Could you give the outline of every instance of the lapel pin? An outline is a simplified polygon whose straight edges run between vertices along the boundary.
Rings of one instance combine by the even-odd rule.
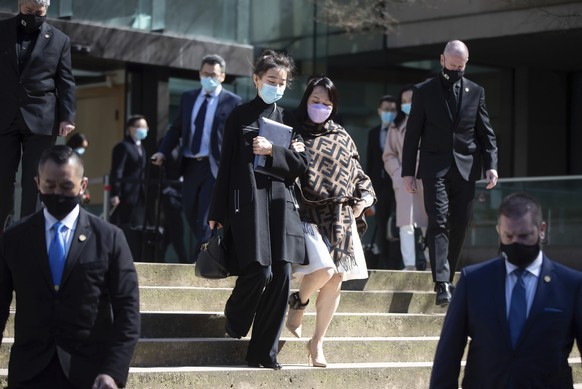
[[[551,281],[551,276],[547,275],[545,277],[544,275],[544,280],[547,284],[548,283]]]
[[[467,86],[465,89],[465,92],[469,92],[469,88]]]
[[[84,242],[87,238],[84,234],[80,234],[82,235],[79,235],[78,239],[80,242]]]
[[[50,36],[47,32],[44,36],[47,40]]]

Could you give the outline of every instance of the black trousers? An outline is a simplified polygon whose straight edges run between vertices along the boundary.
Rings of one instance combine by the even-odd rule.
[[[426,243],[428,247],[432,274],[434,282],[452,282],[464,241],[467,227],[472,214],[472,206],[475,193],[475,182],[465,180],[460,174],[457,168],[454,164],[444,177],[436,178],[422,178],[424,189],[424,199],[425,207],[428,217],[428,226],[426,236]]]
[[[238,277],[234,288],[225,308],[226,324],[232,333],[245,337],[252,325],[253,327],[252,334],[248,347],[246,359],[249,362],[258,362],[264,364],[275,363],[279,349],[278,344],[284,321],[290,289],[291,263],[276,261],[270,266],[263,266],[257,263],[252,264],[243,269]]]
[[[209,210],[215,179],[212,174],[208,158],[199,161],[193,158],[183,158],[182,161],[184,169],[184,179],[182,187],[182,204],[183,210],[192,232],[197,241],[197,246],[194,251],[196,256],[195,261],[200,250],[200,246],[210,238],[211,231],[208,225],[208,218]]]
[[[54,145],[57,136],[51,135],[38,135],[29,130],[20,112],[9,127],[0,133],[0,231],[3,230],[7,218],[14,210],[14,197],[16,173],[22,156],[22,172],[21,176],[22,196],[20,218],[35,213],[39,204],[37,186],[34,179],[38,174],[38,163],[41,155],[44,150]]]

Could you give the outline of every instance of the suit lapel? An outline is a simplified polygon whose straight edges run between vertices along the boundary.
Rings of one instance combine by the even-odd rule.
[[[200,92],[200,90],[194,90],[193,92],[186,95],[185,96],[184,112],[181,114],[184,115],[184,120],[182,132],[183,132],[183,140],[185,140],[184,147],[189,150],[190,146],[191,140],[192,139],[193,111],[196,99]]]
[[[498,307],[497,312],[497,319],[502,333],[509,348],[511,348],[511,343],[507,318],[507,310],[505,290],[505,283],[507,274],[504,260],[501,258],[497,263],[497,267],[495,271],[494,280],[495,285],[492,286],[494,302],[495,306]]]
[[[45,21],[42,26],[30,57],[27,62],[23,70],[23,74],[27,71],[36,58],[36,57],[40,56],[45,47],[53,36],[52,26],[51,28]]]
[[[5,47],[5,52],[7,59],[10,63],[14,70],[18,75],[19,71],[17,53],[17,44],[16,46],[17,38],[17,30],[18,26],[15,18],[11,18],[6,25],[8,29],[4,32],[5,34],[5,40],[3,39]]]
[[[52,292],[54,289],[48,256],[46,236],[45,225],[44,211],[41,210],[32,216],[29,236],[34,237],[30,242],[31,246],[31,252],[39,255],[33,254],[39,261],[38,265],[47,285]]]
[[[524,336],[530,329],[533,323],[537,321],[537,317],[542,313],[545,305],[545,298],[547,294],[549,286],[552,281],[552,263],[543,255],[542,264],[539,276],[537,282],[536,290],[530,311],[518,342],[518,346]]]
[[[72,238],[70,247],[65,264],[65,267],[63,271],[63,275],[61,284],[66,287],[66,282],[72,270],[79,260],[82,253],[92,235],[92,231],[90,227],[88,218],[86,212],[81,208],[74,234]]]
[[[450,113],[450,111],[447,105],[445,96],[441,80],[440,81],[440,76],[437,75],[437,76],[433,78],[433,88],[435,88],[438,101],[442,108],[442,111],[449,120],[452,124],[453,123],[453,119]]]

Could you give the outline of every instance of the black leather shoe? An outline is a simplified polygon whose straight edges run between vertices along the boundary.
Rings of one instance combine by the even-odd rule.
[[[275,370],[281,370],[282,366],[277,362],[261,363],[253,361],[249,361],[248,364],[249,367],[258,368],[262,367],[267,368],[269,368]]]
[[[444,307],[449,304],[452,298],[452,290],[454,289],[450,283],[446,282],[437,282],[435,286],[436,298],[435,305]]]

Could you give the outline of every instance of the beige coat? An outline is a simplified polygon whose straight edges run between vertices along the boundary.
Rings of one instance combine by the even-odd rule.
[[[410,194],[404,189],[401,175],[402,167],[402,152],[407,121],[406,117],[398,128],[393,123],[389,128],[382,158],[384,163],[384,167],[392,179],[396,202],[396,226],[400,226],[416,224],[417,227],[426,227],[428,223],[427,217],[424,206],[423,187],[421,181],[417,181],[417,194]]]

